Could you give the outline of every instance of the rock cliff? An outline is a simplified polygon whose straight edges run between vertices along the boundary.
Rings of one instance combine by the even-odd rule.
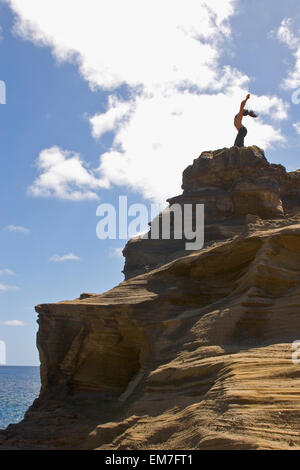
[[[269,164],[262,150],[255,146],[242,148],[236,147],[214,151],[204,152],[183,173],[182,194],[168,199],[169,207],[176,203],[180,205],[203,203],[205,207],[205,242],[206,246],[215,241],[227,240],[243,232],[249,214],[265,219],[281,218],[296,213],[300,207],[300,171],[287,173],[283,165]],[[184,240],[159,240],[151,239],[151,228],[148,240],[140,236],[130,240],[122,251],[126,260],[124,268],[125,279],[141,274],[186,254]]]
[[[169,200],[169,204],[205,203],[205,246],[199,251],[185,251],[183,240],[156,240],[136,238],[128,242],[124,250],[126,280],[104,294],[83,294],[75,300],[37,306],[39,329],[37,341],[41,362],[42,389],[39,397],[28,411],[23,421],[17,425],[11,425],[0,433],[0,448],[57,449],[300,449],[300,366],[292,362],[292,343],[300,337],[300,171],[287,173],[283,166],[268,163],[262,150],[256,147],[234,148],[203,153],[183,173],[183,194]]]

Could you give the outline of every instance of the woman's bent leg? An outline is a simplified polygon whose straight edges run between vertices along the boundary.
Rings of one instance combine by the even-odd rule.
[[[243,126],[242,125],[237,135],[234,145],[240,147],[244,147],[244,139],[247,134],[247,129]]]

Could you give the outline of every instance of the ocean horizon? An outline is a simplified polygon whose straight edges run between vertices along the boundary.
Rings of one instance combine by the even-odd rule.
[[[29,407],[38,396],[40,391],[40,366],[18,366],[0,365],[0,429],[5,429],[10,424],[20,422],[23,418],[25,413]]]

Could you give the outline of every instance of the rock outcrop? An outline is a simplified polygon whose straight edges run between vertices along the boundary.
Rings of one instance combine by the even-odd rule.
[[[125,247],[126,263],[125,272],[128,279],[104,294],[83,294],[76,300],[36,306],[39,317],[38,347],[40,352],[42,384],[41,394],[19,425],[11,425],[0,434],[0,448],[57,449],[300,449],[300,366],[292,362],[292,343],[300,338],[300,172],[287,173],[283,166],[269,164],[261,150],[255,147],[239,149],[235,147],[215,152],[204,152],[183,174],[183,194],[174,198],[178,202],[204,202],[207,228],[205,246],[200,251],[186,252],[180,240],[132,240]]]
[[[169,208],[174,204],[196,204],[203,203],[205,207],[205,241],[206,247],[213,242],[228,239],[240,234],[244,230],[246,219],[249,214],[255,215],[263,219],[279,218],[298,212],[300,205],[300,171],[288,173],[282,165],[270,164],[265,157],[263,150],[254,146],[242,148],[236,147],[202,153],[183,173],[182,195],[176,196],[168,199]],[[183,255],[185,251],[185,240],[161,240],[151,239],[151,228],[148,239],[138,236],[128,242],[123,251],[125,258],[124,274],[126,279],[151,270]]]

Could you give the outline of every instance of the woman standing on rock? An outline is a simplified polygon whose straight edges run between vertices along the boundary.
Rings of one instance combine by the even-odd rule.
[[[245,126],[242,125],[242,120],[244,116],[248,116],[248,115],[256,119],[257,115],[254,111],[249,111],[246,109],[244,109],[247,101],[250,99],[250,94],[248,94],[245,99],[241,102],[240,109],[239,113],[235,116],[234,123],[234,125],[238,131],[238,134],[235,141],[234,145],[240,147],[244,147],[244,139],[247,134],[247,130]]]

